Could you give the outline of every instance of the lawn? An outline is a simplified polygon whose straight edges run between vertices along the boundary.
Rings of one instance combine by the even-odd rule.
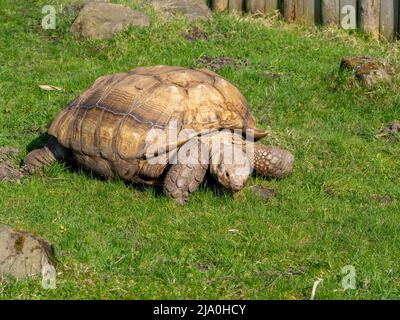
[[[234,197],[213,186],[203,186],[186,206],[178,206],[151,187],[139,188],[118,181],[104,181],[87,172],[69,168],[63,164],[56,164],[18,184],[6,182],[0,184],[0,223],[38,234],[53,243],[58,261],[57,290],[42,289],[40,279],[0,281],[0,299],[173,299],[177,298],[278,299],[309,299],[314,282],[320,277],[315,299],[400,299],[400,199],[399,174],[400,135],[381,140],[376,133],[395,119],[400,119],[399,79],[373,90],[362,89],[348,74],[341,75],[338,71],[341,57],[349,55],[368,55],[387,59],[396,65],[400,57],[400,44],[381,43],[357,32],[350,34],[340,30],[287,26],[275,19],[255,19],[216,14],[210,20],[190,23],[178,18],[167,23],[152,9],[130,1],[120,1],[151,15],[151,25],[143,29],[131,28],[109,40],[82,40],[67,32],[76,15],[66,10],[60,12],[63,1],[54,2],[58,11],[56,30],[43,30],[41,8],[50,1],[25,1],[1,0],[0,8],[0,144],[21,148],[21,160],[31,148],[44,144],[41,134],[64,106],[102,75],[130,70],[138,66],[160,64],[198,67],[200,56],[231,57],[241,63],[228,65],[216,71],[237,86],[246,97],[260,127],[272,129],[272,136],[262,141],[289,149],[296,157],[294,174],[283,180],[252,178],[245,189]],[[353,266],[356,272],[356,289],[342,289],[342,267]],[[277,195],[266,201],[248,190],[253,184],[276,189]],[[189,41],[183,35],[194,26],[203,31],[208,39]],[[45,84],[61,87],[64,91],[44,91],[38,87]]]

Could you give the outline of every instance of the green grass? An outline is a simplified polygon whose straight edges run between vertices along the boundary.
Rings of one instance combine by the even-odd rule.
[[[131,5],[152,15],[151,27],[143,29],[132,28],[110,40],[80,40],[70,35],[68,29],[74,18],[73,14],[57,13],[57,30],[41,30],[41,7],[49,1],[23,1],[2,0],[0,6],[0,145],[18,146],[27,154],[27,147],[38,145],[38,135],[66,104],[102,75],[129,70],[138,66],[159,64],[193,66],[200,55],[225,56],[248,60],[249,64],[238,68],[227,67],[217,72],[239,87],[248,100],[252,111],[261,127],[273,129],[274,134],[267,143],[277,144],[292,151],[296,157],[295,174],[281,181],[252,178],[248,185],[258,184],[278,189],[278,195],[266,203],[246,189],[235,198],[206,186],[196,193],[187,206],[179,207],[150,187],[141,190],[118,181],[102,181],[87,173],[74,171],[61,164],[53,165],[40,174],[23,180],[21,184],[0,183],[0,222],[41,235],[53,243],[59,263],[56,290],[44,290],[39,279],[23,281],[4,281],[0,283],[0,298],[69,299],[227,298],[240,299],[309,299],[314,280],[323,278],[316,295],[316,299],[391,299],[400,297],[400,237],[399,136],[385,140],[374,137],[378,130],[400,116],[399,80],[371,91],[358,87],[349,75],[339,76],[338,69],[341,57],[348,55],[368,55],[385,58],[395,63],[400,59],[399,44],[379,43],[358,32],[352,35],[338,30],[328,31],[285,26],[278,21],[270,28],[261,19],[253,20],[215,14],[210,21],[198,22],[197,26],[206,32],[208,40],[189,42],[181,36],[191,25],[180,18],[166,23],[153,11],[135,3]],[[357,290],[341,291],[342,267],[353,264],[357,274]],[[63,92],[39,90],[40,83],[64,87]],[[263,72],[282,73],[280,80],[264,77]]]

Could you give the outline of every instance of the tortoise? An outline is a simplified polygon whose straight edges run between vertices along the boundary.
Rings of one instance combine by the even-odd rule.
[[[180,204],[184,204],[204,180],[208,171],[223,187],[235,193],[243,188],[253,168],[262,176],[279,178],[287,176],[292,172],[294,157],[290,152],[276,147],[263,145],[255,142],[269,134],[266,130],[258,129],[244,97],[237,88],[222,77],[206,69],[200,69],[159,65],[148,67],[139,67],[125,73],[120,73],[99,77],[90,88],[85,91],[56,116],[48,130],[50,138],[46,145],[29,153],[24,161],[24,168],[31,174],[43,167],[56,161],[72,159],[83,167],[92,171],[105,178],[119,177],[132,183],[163,184],[163,190]]]

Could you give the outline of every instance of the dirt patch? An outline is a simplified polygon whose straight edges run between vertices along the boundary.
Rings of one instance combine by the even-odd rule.
[[[326,196],[331,197],[335,197],[336,195],[335,191],[331,188],[326,186],[322,188],[324,189],[323,190]]]
[[[265,276],[272,277],[288,277],[299,276],[304,274],[307,272],[307,268],[304,266],[300,266],[298,267],[290,267],[286,270],[280,271],[264,271],[259,274],[261,274]]]
[[[385,195],[375,194],[370,197],[370,199],[377,202],[381,204],[389,204],[393,202],[393,199],[389,196]]]
[[[388,138],[396,134],[400,133],[400,121],[394,120],[389,126],[383,129],[381,129],[377,135],[378,138]]]
[[[185,32],[182,33],[182,35],[185,39],[189,41],[208,40],[208,37],[206,33],[198,27],[196,25],[189,30]]]
[[[215,57],[207,55],[203,55],[194,62],[201,67],[218,71],[228,66],[231,67],[236,68],[240,68],[245,67],[249,65],[249,62],[245,59],[238,59],[230,57],[223,56],[221,57]]]
[[[267,201],[271,199],[273,197],[277,195],[277,190],[275,189],[255,185],[255,186],[248,187],[250,191],[260,197],[262,200]]]
[[[213,266],[211,263],[201,262],[197,264],[197,268],[201,271],[205,272],[210,270],[214,267]]]
[[[10,147],[1,147],[0,150],[0,161],[2,161],[8,159],[14,159],[18,156],[20,152],[18,148]]]
[[[263,78],[273,80],[277,80],[281,79],[284,75],[280,73],[275,73],[267,71],[263,71],[265,72],[260,73],[260,76]]]
[[[17,160],[17,156],[19,155],[19,151],[17,148],[7,147],[0,147],[0,181],[18,181],[22,179],[22,174],[20,169],[18,165],[16,164]]]

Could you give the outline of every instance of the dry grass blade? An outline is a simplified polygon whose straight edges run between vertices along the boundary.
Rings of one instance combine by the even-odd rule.
[[[64,89],[63,88],[51,85],[44,84],[46,85],[39,85],[39,88],[46,91],[64,91]]]

